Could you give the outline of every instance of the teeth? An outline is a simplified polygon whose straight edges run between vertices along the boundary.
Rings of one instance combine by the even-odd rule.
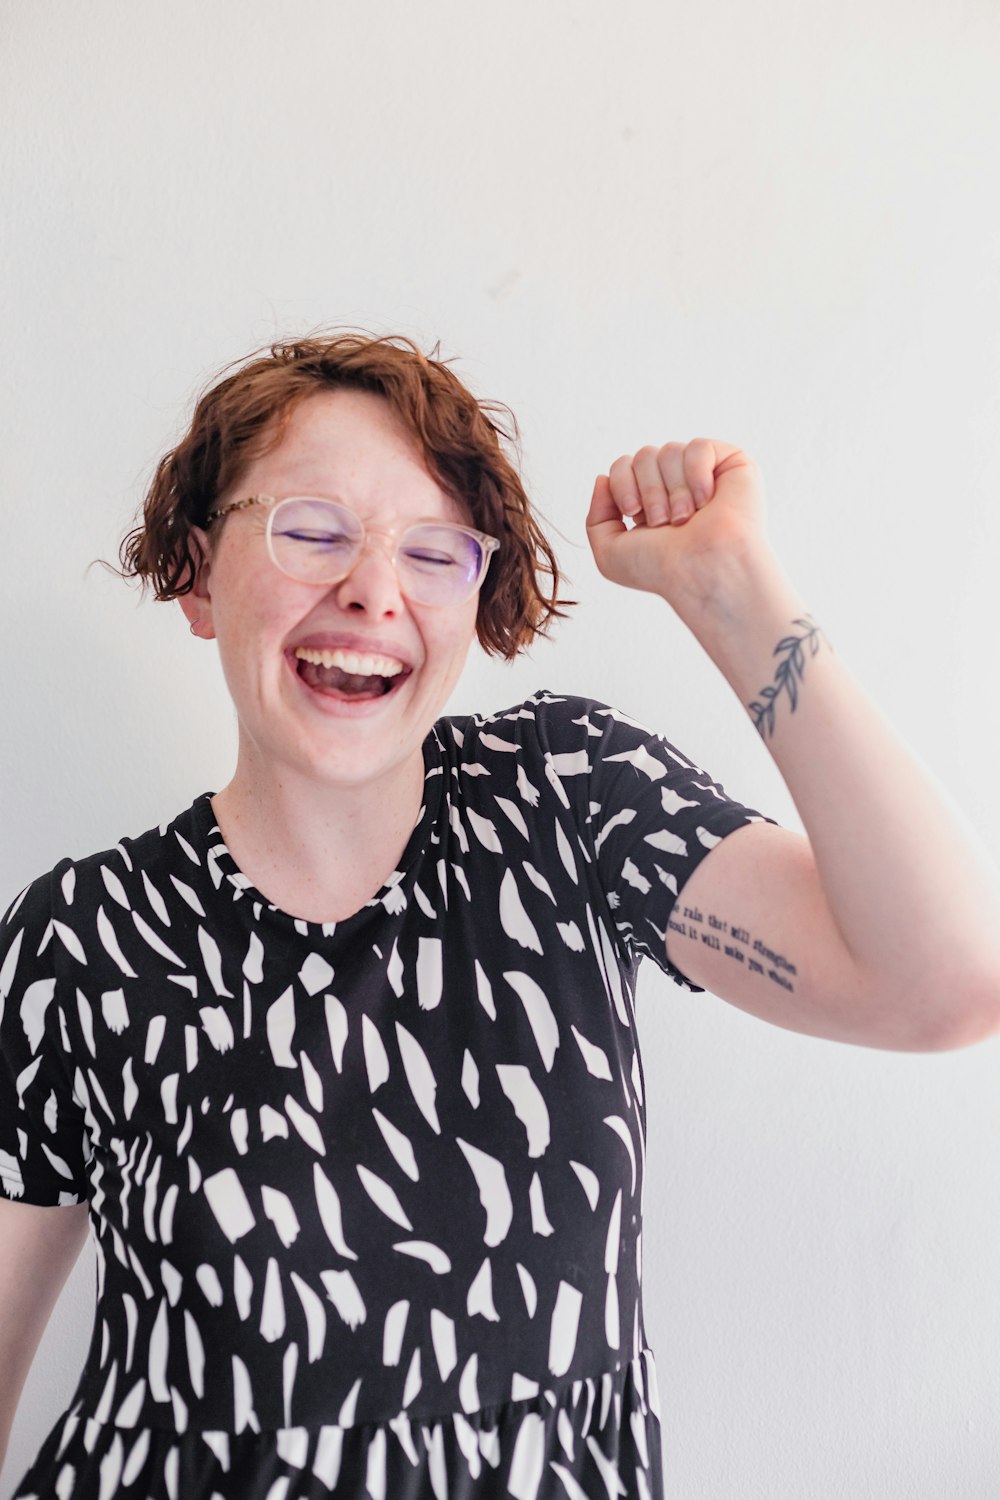
[[[305,647],[295,648],[296,657],[324,667],[337,666],[348,672],[358,675],[375,675],[387,677],[396,675],[404,670],[403,664],[397,660],[386,656],[370,655],[362,655],[340,649],[320,649]]]

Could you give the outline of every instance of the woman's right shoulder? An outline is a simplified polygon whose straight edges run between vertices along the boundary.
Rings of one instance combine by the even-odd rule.
[[[14,893],[0,891],[0,928],[19,920],[21,924],[47,924],[53,917],[71,923],[74,905],[85,893],[101,900],[113,899],[123,904],[123,889],[143,871],[151,872],[173,840],[167,838],[174,830],[181,839],[194,830],[189,828],[194,808],[193,804],[181,813],[136,835],[123,835],[113,844],[84,855],[64,855],[50,867],[32,876]]]
[[[54,903],[53,893],[72,869],[73,863],[71,857],[62,857],[55,865],[31,878],[17,890],[12,897],[9,892],[0,894],[0,928],[8,928],[15,924],[24,925],[34,925],[41,921],[46,924],[52,917]]]

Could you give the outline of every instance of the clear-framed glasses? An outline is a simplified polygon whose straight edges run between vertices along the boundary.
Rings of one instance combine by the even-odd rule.
[[[338,502],[311,496],[292,496],[277,500],[273,496],[256,495],[209,512],[208,523],[231,511],[257,504],[272,506],[267,522],[266,541],[270,557],[279,570],[300,582],[326,586],[345,579],[360,560],[373,535],[353,510]],[[500,546],[499,540],[476,529],[448,521],[415,523],[403,532],[390,556],[403,594],[413,600],[430,606],[464,603],[480,588],[492,555]]]

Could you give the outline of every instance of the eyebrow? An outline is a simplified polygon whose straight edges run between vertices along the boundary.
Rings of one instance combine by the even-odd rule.
[[[368,524],[365,517],[348,501],[341,496],[332,494],[311,494],[307,492],[291,491],[290,495],[299,498],[310,498],[320,500],[330,500],[343,506],[359,517],[364,523]],[[422,524],[450,524],[466,526],[474,524],[464,519],[456,521],[449,516],[423,515],[412,519],[407,524],[411,525]]]

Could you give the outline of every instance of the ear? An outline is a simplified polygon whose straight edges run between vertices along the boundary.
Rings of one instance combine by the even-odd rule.
[[[203,638],[210,639],[215,637],[212,615],[210,580],[212,561],[211,551],[206,533],[198,526],[190,526],[189,531],[190,543],[195,562],[195,578],[191,590],[179,597],[178,602],[194,633]]]

